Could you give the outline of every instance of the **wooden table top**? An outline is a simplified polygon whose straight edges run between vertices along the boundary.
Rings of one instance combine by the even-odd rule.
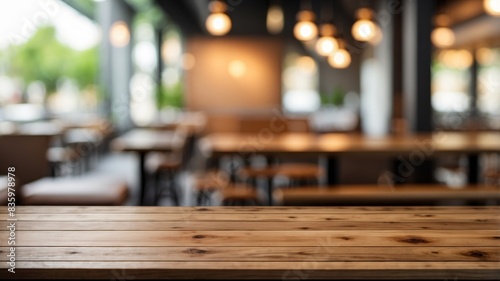
[[[288,205],[320,206],[337,205],[376,205],[393,204],[404,205],[411,202],[412,204],[454,200],[478,200],[482,201],[493,200],[500,200],[500,187],[492,186],[484,186],[478,185],[458,187],[453,188],[441,185],[413,185],[409,184],[392,186],[386,185],[343,185],[328,187],[309,187],[285,189],[279,189],[275,191],[274,196],[276,201]]]
[[[181,126],[187,129],[189,133],[194,134],[201,133],[205,129],[207,121],[205,115],[201,113],[186,113],[180,117],[172,120],[166,121],[160,121],[158,120],[144,126],[142,127],[146,129],[165,130],[174,130]]]
[[[0,248],[0,278],[88,278],[111,279],[121,275],[122,280],[181,278],[285,279],[415,279],[458,280],[483,279],[497,280],[500,275],[500,207],[246,207],[39,207],[21,206],[16,209],[16,274],[7,272],[7,240],[2,238]],[[2,237],[8,237],[6,208],[2,208],[0,224]]]
[[[168,152],[173,150],[178,145],[180,145],[179,139],[175,137],[175,133],[172,131],[162,131],[147,129],[133,129],[114,139],[111,144],[111,148],[116,151],[141,152]]]
[[[298,154],[302,153],[333,154],[364,154],[368,153],[389,155],[393,154],[408,153],[419,150],[425,153],[454,153],[458,152],[469,153],[500,152],[500,132],[440,132],[429,134],[389,136],[377,138],[365,136],[358,134],[336,133],[318,135],[306,133],[293,133],[273,134],[270,130],[257,134],[223,133],[211,134],[202,139],[201,144],[202,151],[208,155],[237,154],[253,153],[262,154]]]

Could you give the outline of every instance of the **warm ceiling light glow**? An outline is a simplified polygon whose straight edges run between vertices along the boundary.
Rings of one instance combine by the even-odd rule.
[[[313,12],[305,10],[298,13],[297,17],[298,21],[294,27],[294,35],[298,40],[302,41],[306,41],[314,39],[318,33],[318,29],[314,21],[315,16]]]
[[[500,0],[484,0],[483,3],[484,8],[487,13],[494,16],[500,16]]]
[[[209,15],[206,21],[206,27],[209,33],[213,35],[220,36],[226,34],[230,31],[232,24],[230,18],[224,13],[214,13],[210,15]]]
[[[322,37],[317,41],[316,46],[316,50],[320,56],[327,56],[331,54],[337,50],[338,49],[338,45],[337,40],[333,37],[329,36],[327,37]]]
[[[377,45],[381,42],[383,38],[383,34],[379,26],[375,25],[376,28],[375,37],[368,41],[373,45]]]
[[[377,33],[377,29],[378,29],[374,22],[371,21],[367,19],[361,19],[357,21],[356,21],[352,27],[352,34],[354,38],[358,41],[365,42],[373,40],[376,37]]]
[[[478,49],[476,53],[476,57],[479,63],[483,65],[489,65],[495,62],[495,54],[491,49],[485,48],[484,47],[479,49]]]
[[[449,47],[453,45],[455,41],[455,37],[454,33],[450,28],[444,27],[438,27],[433,30],[431,34],[431,39],[434,45],[437,47],[441,48],[445,48]]]
[[[110,41],[113,46],[119,48],[127,46],[130,40],[130,34],[129,29],[126,23],[122,21],[117,21],[111,26],[109,34],[109,39]]]
[[[317,41],[315,47],[318,54],[322,56],[327,56],[331,54],[337,50],[339,48],[337,40],[334,37],[336,29],[334,25],[329,23],[325,23],[327,24],[322,24],[320,27],[320,31],[321,37]]]
[[[352,34],[354,39],[361,42],[369,42],[376,45],[376,42],[381,40],[382,36],[380,28],[378,28],[377,24],[371,20],[373,13],[372,9],[366,8],[362,8],[357,10],[357,16],[358,20],[354,24],[351,29]]]
[[[170,38],[164,41],[161,48],[161,55],[164,62],[169,63],[175,62],[181,54],[182,50],[181,43],[179,39],[175,37],[174,38]]]
[[[230,62],[228,66],[228,71],[231,76],[235,78],[239,78],[244,76],[246,73],[246,67],[245,63],[239,60],[234,60]]]
[[[294,35],[297,39],[302,41],[306,41],[314,39],[317,35],[317,28],[315,24],[313,22],[303,21],[304,22],[299,22],[295,25],[294,30]]]
[[[464,49],[460,50],[450,50],[442,51],[438,57],[441,62],[447,67],[457,69],[465,69],[469,68],[472,64],[473,62],[473,58],[472,53],[467,50]]]
[[[344,49],[340,49],[328,57],[328,61],[331,66],[335,68],[342,69],[346,68],[350,65],[351,61],[351,57],[349,53]]]
[[[373,13],[371,9],[367,8],[361,8],[357,10],[356,15],[358,19],[369,19],[371,18]]]
[[[266,25],[267,23],[267,29],[270,33],[274,34],[278,34],[282,31],[284,24],[284,15],[281,6],[275,5],[270,6],[270,7],[268,11]]]

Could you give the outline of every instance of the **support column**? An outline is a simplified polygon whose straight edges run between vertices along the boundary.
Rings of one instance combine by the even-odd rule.
[[[413,0],[406,0],[404,4],[403,27],[403,67],[404,113],[409,125],[411,132],[429,132],[433,131],[432,120],[431,91],[431,70],[432,48],[430,35],[432,31],[432,22],[434,6],[434,0],[417,1]]]
[[[102,39],[100,53],[100,76],[101,74],[100,85],[105,97],[103,112],[112,120],[119,131],[123,131],[129,129],[132,125],[130,117],[130,94],[129,83],[133,73],[131,57],[132,49],[132,26],[133,10],[123,1],[103,1],[98,3],[97,8],[97,19],[102,31]],[[109,39],[110,30],[116,21],[122,21],[127,24],[130,37],[128,45],[119,47],[112,45]]]
[[[402,44],[403,42],[403,107],[404,115],[407,121],[410,132],[415,133],[433,132],[433,122],[432,118],[433,112],[431,102],[431,67],[432,53],[431,34],[433,26],[433,16],[435,1],[431,0],[420,1],[406,0],[404,4]],[[434,169],[435,163],[431,160],[426,160],[423,164],[416,168],[414,180],[418,183],[430,183],[434,182]]]

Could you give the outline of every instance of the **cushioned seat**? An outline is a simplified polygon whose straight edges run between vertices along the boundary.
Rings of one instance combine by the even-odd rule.
[[[3,176],[1,176],[0,179],[0,205],[5,205],[7,202],[8,187],[7,184],[7,177]]]
[[[289,163],[291,164],[283,164],[279,165],[275,168],[277,176],[284,176],[291,179],[314,179],[319,177],[323,174],[322,168],[315,164]]]
[[[122,205],[127,198],[128,190],[126,183],[122,181],[110,178],[102,177],[79,177],[77,178],[44,178],[26,185],[22,187],[22,201],[23,205]]]
[[[277,169],[273,167],[255,168],[250,168],[246,167],[248,168],[243,168],[240,173],[242,177],[247,178],[257,178],[261,177],[268,178],[272,178],[276,175]]]
[[[219,189],[221,200],[222,205],[230,206],[233,205],[243,205],[241,206],[250,205],[259,205],[259,200],[257,192],[253,187],[245,184],[241,184],[235,183],[237,184],[228,184],[224,189]]]

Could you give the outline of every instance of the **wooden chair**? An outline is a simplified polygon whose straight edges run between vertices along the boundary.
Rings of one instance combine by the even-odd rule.
[[[64,176],[68,174],[80,174],[81,172],[79,162],[80,156],[70,147],[57,146],[49,148],[47,152],[47,160],[49,161],[51,168],[51,173],[52,177]],[[69,169],[64,169],[67,167]]]
[[[97,157],[98,146],[100,145],[101,140],[99,131],[95,129],[83,128],[75,128],[67,130],[64,136],[64,146],[71,149],[78,157],[79,164],[81,169],[85,172],[90,170],[92,163],[96,161]]]
[[[269,163],[269,166],[262,168],[245,167],[240,170],[240,174],[243,179],[255,185],[257,184],[257,179],[262,178],[267,180],[269,189],[273,189],[273,182],[276,177],[282,177],[288,180],[288,187],[300,186],[304,184],[309,185],[319,183],[319,177],[323,174],[321,167],[317,164],[297,162],[285,163],[273,164]],[[240,132],[245,133],[252,133],[257,134],[265,129],[270,129],[272,125],[283,129],[272,133],[281,134],[289,132],[311,132],[307,120],[284,118],[279,118],[273,116],[268,118],[258,117],[242,118],[240,121]]]
[[[500,186],[500,154],[491,154],[486,156],[485,162],[486,170],[484,173],[484,182],[487,184],[491,184],[496,186]]]
[[[289,186],[287,187],[292,187],[304,185],[315,185],[319,184],[319,179],[323,174],[323,169],[316,164],[302,163],[287,163],[276,166],[276,176],[281,176],[287,178],[289,181]]]
[[[212,195],[216,193],[219,189],[229,184],[229,176],[226,172],[218,170],[213,170],[202,174],[197,175],[195,179],[194,190],[195,188],[195,204],[198,206],[207,206],[211,205],[211,201]]]
[[[220,190],[221,200],[221,205],[226,206],[255,206],[260,205],[257,192],[256,192],[255,188],[245,184],[232,184]]]
[[[155,191],[155,204],[157,204],[163,192],[166,190],[174,202],[175,205],[179,205],[180,201],[176,182],[178,173],[182,170],[186,161],[185,157],[186,155],[186,145],[188,134],[187,130],[181,126],[176,128],[174,135],[176,145],[170,153],[156,153],[149,156],[146,165],[147,169],[154,179],[153,183]],[[162,185],[166,182],[166,188]]]

